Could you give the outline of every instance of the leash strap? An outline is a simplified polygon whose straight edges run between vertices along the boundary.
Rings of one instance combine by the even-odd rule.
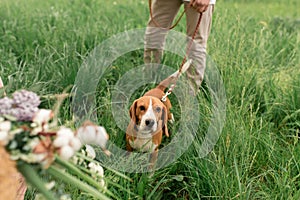
[[[189,54],[194,40],[197,32],[198,32],[200,25],[202,17],[202,13],[200,13],[195,30],[190,41],[189,42],[187,50],[185,55],[180,66],[179,71],[179,72],[175,78],[175,80],[174,84],[172,84],[166,93],[162,98],[161,101],[165,102],[167,97],[168,96],[170,95],[175,87],[180,74],[182,73],[182,69],[184,65],[187,60],[188,54]]]
[[[185,55],[180,66],[179,71],[180,72],[179,75],[182,71],[182,68],[185,63],[187,60],[188,54],[189,54],[193,43],[196,35],[199,29],[203,13],[201,12],[199,15],[199,16],[195,30],[190,41],[189,40],[189,44]]]
[[[170,89],[166,92],[166,94],[162,97],[161,101],[164,102],[166,101],[168,96],[170,95],[172,91],[170,91]],[[173,86],[175,84],[172,84],[172,86],[170,88]],[[172,88],[172,90],[173,90],[173,89]]]
[[[188,54],[189,54],[195,37],[199,29],[201,20],[202,18],[202,11],[199,15],[199,16],[195,30],[190,41],[189,42],[186,53],[184,57],[180,66],[178,75],[175,78],[175,83],[171,85],[169,89],[165,95],[163,96],[161,100],[164,102],[166,101],[167,96],[171,94],[176,85],[177,79],[178,81],[179,76],[182,72],[182,69],[184,65],[187,60]],[[149,3],[149,7],[150,17],[154,24],[158,27],[163,28],[163,27],[159,25],[159,23],[155,20],[153,16],[152,5],[152,0],[149,0],[148,3]],[[186,11],[186,9],[184,9],[184,10],[181,14],[176,22],[171,26],[166,29],[172,30],[176,25],[177,26],[179,22],[182,18],[184,14]]]
[[[163,27],[159,25],[159,23],[155,20],[153,16],[152,5],[152,0],[150,0],[148,1],[149,7],[150,17],[153,22],[155,25],[155,26],[163,28]],[[182,18],[185,12],[185,8],[184,10],[180,15],[176,22],[172,25],[170,25],[172,26],[165,28],[170,30],[177,26],[180,21]]]

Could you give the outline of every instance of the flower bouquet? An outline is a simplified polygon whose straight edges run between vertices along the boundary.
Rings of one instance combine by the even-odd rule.
[[[18,173],[19,171],[25,179],[27,184],[33,186],[45,199],[59,199],[69,197],[61,192],[57,192],[53,179],[59,180],[77,187],[79,190],[83,191],[97,199],[108,199],[108,196],[113,196],[106,188],[103,169],[98,161],[94,160],[95,153],[93,148],[87,144],[98,145],[109,156],[110,152],[104,148],[108,139],[108,135],[103,127],[95,125],[91,122],[86,122],[76,130],[63,126],[57,126],[57,112],[59,103],[54,110],[43,109],[39,108],[40,102],[40,98],[36,93],[24,90],[14,92],[11,96],[5,96],[4,92],[0,93],[0,160],[1,164],[0,175],[0,193],[1,199],[14,199],[19,190]],[[45,183],[44,179],[45,175],[48,179],[49,183]],[[0,89],[3,85],[1,79],[0,81]],[[62,97],[58,102],[62,102]]]

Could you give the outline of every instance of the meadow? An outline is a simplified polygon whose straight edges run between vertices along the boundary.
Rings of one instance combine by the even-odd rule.
[[[185,153],[173,163],[149,176],[149,173],[125,173],[129,180],[109,170],[105,170],[105,178],[108,183],[108,190],[112,192],[115,199],[300,199],[300,45],[300,15],[297,9],[300,7],[298,0],[289,0],[285,1],[275,0],[250,1],[244,0],[219,0],[215,6],[212,29],[208,45],[208,54],[219,69],[224,84],[227,100],[226,119],[221,135],[213,150],[205,158],[199,158],[197,151],[201,145],[201,140],[206,130],[209,119],[210,101],[206,97],[207,88],[203,88],[198,97],[204,106],[200,108],[201,118],[196,138]],[[6,91],[9,93],[22,88],[34,91],[41,95],[57,94],[74,84],[77,73],[82,63],[93,49],[103,41],[118,33],[138,28],[144,28],[149,17],[148,2],[140,0],[117,0],[113,1],[95,0],[50,0],[46,1],[32,0],[0,0],[0,75],[7,86]],[[98,123],[104,126],[109,134],[112,141],[125,149],[124,136],[115,124],[111,111],[111,95],[115,84],[124,73],[134,67],[143,63],[143,51],[135,51],[119,58],[114,62],[114,66],[107,71],[104,78],[98,83],[97,94],[97,106]],[[71,97],[65,101],[60,114],[61,123],[72,120]],[[64,189],[71,194],[72,199],[91,199],[88,194],[82,193],[71,185],[63,185]],[[182,59],[166,53],[163,62],[176,68]],[[174,30],[185,33],[184,18]],[[53,100],[43,99],[43,106],[51,108],[54,104]],[[30,189],[26,195],[26,199],[34,199],[35,189]],[[179,113],[179,107],[175,107],[175,113]],[[147,90],[141,87],[141,92]]]

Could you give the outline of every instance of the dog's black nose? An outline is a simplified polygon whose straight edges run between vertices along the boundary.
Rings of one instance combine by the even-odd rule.
[[[149,119],[145,120],[145,123],[147,127],[152,127],[154,124],[154,120],[152,119]]]

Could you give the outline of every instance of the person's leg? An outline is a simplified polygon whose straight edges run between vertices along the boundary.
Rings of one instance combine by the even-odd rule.
[[[166,35],[168,31],[168,27],[170,27],[182,3],[182,0],[154,0],[152,4],[153,19],[149,19],[145,34],[144,47],[144,63],[160,63],[162,57],[165,40]],[[161,27],[157,27],[158,24]]]
[[[195,96],[198,91],[200,87],[204,77],[204,73],[206,65],[206,48],[211,26],[213,9],[214,5],[209,5],[208,9],[202,14],[202,17],[198,31],[195,36],[194,41],[195,46],[193,44],[189,53],[189,58],[193,60],[193,65],[188,69],[187,74],[188,77],[191,81],[193,93]],[[187,5],[189,3],[185,3],[186,12],[187,28],[187,35],[191,38],[193,35],[196,28],[199,17],[200,14],[195,10]]]

